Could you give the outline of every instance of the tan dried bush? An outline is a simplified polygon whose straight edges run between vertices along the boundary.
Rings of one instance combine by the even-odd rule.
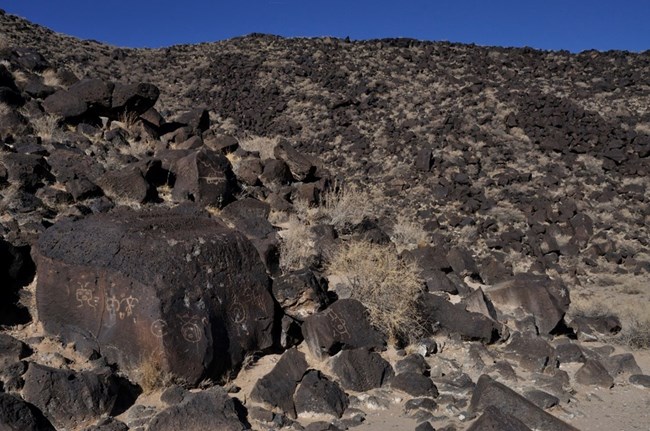
[[[166,388],[174,384],[183,384],[182,380],[165,370],[161,360],[157,355],[151,355],[140,363],[138,367],[135,371],[135,379],[146,395],[147,394]]]
[[[315,237],[309,226],[300,221],[296,215],[289,215],[287,222],[283,223],[285,229],[279,232],[281,238],[280,249],[280,268],[285,272],[301,269],[310,265],[316,257],[315,244]]]
[[[317,217],[322,219],[337,227],[342,227],[348,224],[358,224],[366,217],[371,217],[376,216],[377,210],[374,199],[367,191],[352,187],[345,188],[341,187],[336,187],[322,194],[321,201],[321,206],[317,208]]]
[[[258,152],[262,160],[274,158],[274,148],[278,145],[279,139],[278,137],[263,137],[254,135],[250,135],[243,138],[238,139],[239,146],[246,151],[254,152]]]
[[[328,274],[337,277],[351,287],[351,297],[360,301],[368,309],[371,323],[387,335],[392,342],[399,340],[413,342],[423,334],[421,318],[418,312],[417,301],[423,290],[423,281],[420,276],[420,270],[415,262],[408,262],[399,258],[394,248],[388,245],[380,245],[362,241],[353,241],[344,245],[332,256],[328,268]]]
[[[423,229],[422,225],[412,221],[404,216],[399,216],[396,223],[394,225],[392,231],[391,239],[398,249],[398,253],[404,250],[411,250],[420,247],[426,246],[430,241],[430,235]]]

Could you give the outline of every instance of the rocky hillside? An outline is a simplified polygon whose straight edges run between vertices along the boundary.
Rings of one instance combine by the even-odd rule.
[[[257,34],[221,42],[151,50],[118,48],[61,35],[0,11],[0,308],[0,422],[12,429],[110,430],[223,429],[380,429],[386,418],[373,412],[396,412],[404,429],[567,430],[594,426],[592,391],[597,388],[630,406],[647,396],[650,370],[629,351],[650,348],[650,53],[548,52],[393,39],[353,42],[328,38],[295,40]],[[643,418],[625,414],[627,427],[643,424]],[[632,402],[616,391],[636,391]]]

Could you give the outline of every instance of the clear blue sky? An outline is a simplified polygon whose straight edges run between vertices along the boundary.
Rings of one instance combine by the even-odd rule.
[[[128,47],[158,47],[184,43],[209,42],[256,32],[290,36],[332,36],[358,39],[401,37],[503,46],[528,46],[544,49],[566,49],[575,53],[587,49],[644,51],[650,49],[650,0],[408,0],[398,1],[376,0],[261,0],[251,1],[189,0],[175,1],[129,0],[0,0],[0,8],[62,33]]]

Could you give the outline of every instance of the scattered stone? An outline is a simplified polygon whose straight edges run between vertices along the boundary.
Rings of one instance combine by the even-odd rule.
[[[497,308],[507,310],[521,308],[533,316],[538,330],[540,334],[549,334],[562,320],[570,304],[569,293],[565,285],[546,276],[524,273],[516,275],[512,280],[485,289],[485,293]]]
[[[439,296],[432,294],[424,294],[420,301],[420,305],[422,314],[426,319],[429,325],[438,325],[442,328],[451,332],[459,334],[463,339],[472,340],[478,340],[488,343],[494,342],[499,338],[500,326],[498,323],[488,318],[481,314],[467,311],[462,305],[452,303]]]
[[[24,376],[25,383],[22,393],[25,400],[40,409],[47,418],[58,428],[74,429],[90,424],[111,411],[117,399],[117,389],[116,382],[109,371],[98,374],[91,372],[77,372],[55,369],[37,364],[32,362]]]
[[[195,431],[202,431],[212,429],[227,431],[240,431],[248,429],[239,419],[234,401],[227,394],[223,388],[216,386],[206,390],[192,394],[179,404],[168,407],[153,417],[147,429],[151,431],[174,431],[178,430]]]
[[[172,192],[172,198],[177,202],[190,201],[222,208],[232,200],[235,189],[234,175],[228,159],[221,153],[210,150],[204,148],[193,152],[186,156],[177,160],[172,170],[177,177]]]
[[[419,354],[410,354],[403,359],[399,361],[395,364],[395,370],[396,374],[399,374],[407,372],[412,372],[417,373],[423,375],[429,375],[429,365],[423,356]]]
[[[532,431],[524,423],[512,415],[504,413],[498,408],[493,406],[488,406],[483,413],[466,431]]]
[[[55,429],[51,424],[35,407],[16,396],[9,394],[0,392],[0,429],[10,431],[54,431]]]
[[[310,370],[304,376],[294,395],[294,403],[298,416],[309,416],[321,414],[330,415],[336,418],[340,418],[348,405],[348,398],[344,391],[340,388],[338,384],[327,379],[317,370]]]
[[[277,407],[290,417],[295,419],[297,416],[294,401],[294,393],[297,387],[307,370],[307,365],[304,355],[295,349],[289,349],[282,356],[278,362],[269,373],[257,381],[251,393],[251,399],[254,401],[267,404],[273,407]]]
[[[360,348],[352,350],[344,350],[332,359],[332,371],[338,378],[342,386],[346,389],[362,392],[375,388],[379,388],[391,379],[393,375],[393,370],[389,363],[382,358],[378,353],[371,352],[366,348]]]
[[[614,379],[609,374],[606,369],[598,360],[588,359],[581,368],[576,371],[575,376],[576,381],[584,385],[593,386],[598,386],[609,389],[614,386]]]
[[[366,317],[368,312],[361,303],[354,299],[342,299],[335,302],[325,310],[306,318],[302,326],[302,333],[310,351],[315,357],[320,358],[333,355],[341,350],[365,347],[376,349],[381,349],[385,344],[384,337],[372,327]]]
[[[604,358],[600,361],[610,375],[614,377],[624,374],[641,374],[642,370],[638,365],[632,353],[625,353],[611,356]]]
[[[100,420],[96,425],[87,428],[83,431],[128,431],[129,427],[122,422],[114,418],[111,417]]]
[[[506,355],[518,361],[521,366],[530,371],[542,371],[547,368],[556,368],[559,364],[553,348],[550,344],[541,338],[533,336],[528,336],[517,333],[512,335],[508,344],[504,349]]]
[[[629,383],[639,386],[647,388],[650,388],[650,375],[634,374],[635,375],[631,375],[628,379]]]
[[[469,410],[472,414],[485,410],[490,406],[494,406],[504,414],[511,416],[520,421],[528,427],[542,431],[577,431],[577,429],[546,412],[538,407],[533,403],[504,385],[495,381],[486,375],[482,375],[479,379],[471,399]]]
[[[416,397],[430,397],[434,398],[438,396],[438,389],[430,378],[419,373],[415,372],[403,372],[391,378],[390,383],[391,388],[396,389]]]
[[[435,430],[432,425],[428,422],[422,422],[416,426],[415,431],[435,431]]]
[[[556,397],[546,392],[539,390],[533,389],[535,390],[530,390],[524,393],[524,396],[533,403],[540,408],[546,410],[559,404],[560,400]]]
[[[286,314],[300,321],[302,321],[324,309],[329,301],[327,295],[326,286],[318,280],[312,271],[308,269],[301,270],[292,272],[275,279],[273,285],[273,295],[283,309]]]

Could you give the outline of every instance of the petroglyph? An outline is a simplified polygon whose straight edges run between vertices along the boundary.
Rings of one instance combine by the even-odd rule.
[[[206,318],[200,318],[195,316],[183,315],[177,315],[177,318],[182,322],[181,330],[181,334],[184,339],[188,342],[193,343],[199,343],[204,336],[203,326],[208,323]]]
[[[153,322],[152,323],[150,328],[152,335],[158,338],[162,338],[163,336],[167,334],[167,324],[164,320],[160,319],[158,319]]]
[[[338,314],[334,310],[328,309],[324,312],[329,318],[333,325],[334,330],[341,336],[346,336],[344,335],[350,336],[349,330],[347,326],[347,322]]]
[[[82,308],[85,304],[95,310],[100,301],[100,297],[94,296],[93,290],[88,288],[88,283],[82,283],[80,288],[77,289],[75,293],[76,300],[79,302],[78,308]]]
[[[117,316],[121,320],[125,319],[124,318],[132,316],[133,312],[133,309],[139,301],[139,299],[131,295],[127,297],[119,299],[114,295],[106,299],[106,311],[112,316]]]

